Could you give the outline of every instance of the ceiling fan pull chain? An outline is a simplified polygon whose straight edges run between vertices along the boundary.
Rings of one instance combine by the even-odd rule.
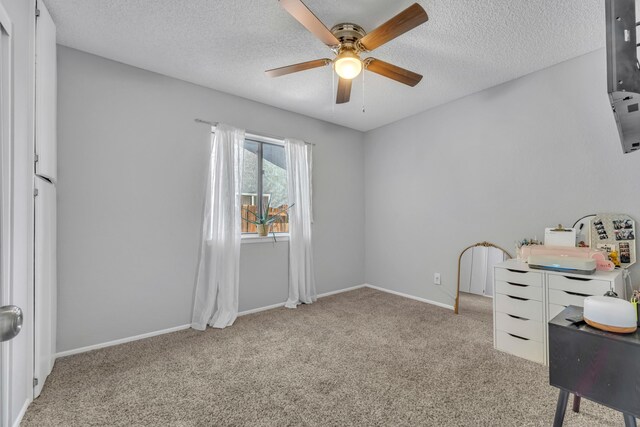
[[[362,76],[362,112],[365,113],[365,73],[363,69]]]
[[[332,113],[335,113],[335,103],[333,99],[333,97],[336,92],[335,83],[335,78],[334,65],[332,62],[330,69],[331,78],[332,82],[332,89],[330,99],[331,104],[332,108]]]

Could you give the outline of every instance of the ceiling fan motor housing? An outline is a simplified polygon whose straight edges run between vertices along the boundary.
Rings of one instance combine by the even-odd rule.
[[[334,48],[334,52],[337,54],[344,50],[352,50],[358,53],[366,50],[357,42],[368,33],[359,25],[351,23],[341,23],[332,27],[331,32],[340,42],[340,45]]]

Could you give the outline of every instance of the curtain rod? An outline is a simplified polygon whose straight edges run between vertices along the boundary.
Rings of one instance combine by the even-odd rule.
[[[261,138],[259,137],[265,138],[269,138],[277,141],[284,144],[284,138],[261,133],[254,132],[249,130],[245,130],[245,135],[250,136]],[[217,127],[218,122],[211,122],[196,118],[195,122],[209,125],[213,127]],[[315,146],[315,143],[311,143],[304,141],[307,145]]]

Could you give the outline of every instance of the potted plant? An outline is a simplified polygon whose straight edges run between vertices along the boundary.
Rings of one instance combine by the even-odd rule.
[[[260,215],[248,209],[243,207],[245,211],[253,215],[254,219],[251,219],[247,216],[243,216],[243,220],[256,225],[258,235],[262,237],[267,236],[271,229],[273,223],[281,219],[281,214],[287,212],[293,205],[281,208],[272,214],[270,214],[270,203],[268,200],[263,206],[262,214]]]

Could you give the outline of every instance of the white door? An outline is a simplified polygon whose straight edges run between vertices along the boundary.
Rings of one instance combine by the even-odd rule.
[[[57,77],[56,34],[56,27],[43,1],[38,1],[37,6],[39,13],[36,23],[36,130],[35,151],[37,156],[36,169],[36,174],[45,177],[55,184],[57,180],[57,151],[56,130]]]
[[[12,57],[12,28],[9,16],[0,0],[0,426],[9,426],[12,421],[11,406],[11,397],[14,386],[10,369],[11,341],[19,329],[19,310],[10,306],[14,291],[11,279],[12,275],[12,195],[13,177],[12,158],[13,136],[13,85],[12,74],[13,70]]]
[[[472,249],[467,249],[462,255],[460,262],[460,292],[470,293],[471,275],[472,261],[473,253]]]
[[[494,285],[494,266],[499,263],[505,261],[505,255],[503,251],[493,247],[489,247],[488,250],[487,274],[485,292],[484,294],[488,296],[493,296],[494,294],[493,283]]]
[[[498,263],[504,261],[505,257],[503,250],[492,247],[477,246],[465,251],[461,259],[460,270],[460,291],[475,294],[489,296],[493,296],[493,266]]]
[[[35,300],[34,361],[35,365],[34,376],[38,381],[34,388],[34,398],[39,396],[47,377],[51,372],[55,360],[56,344],[56,299],[57,295],[56,278],[56,192],[54,184],[42,178],[36,176],[35,185],[37,192],[35,199],[35,223],[34,232],[35,242],[34,246],[35,250],[34,258],[35,268],[34,274],[35,286]]]
[[[43,2],[38,1],[37,6],[39,13],[36,23],[36,67],[35,146],[37,155],[35,185],[37,192],[34,203],[35,208],[34,241],[34,291],[35,299],[34,322],[34,377],[37,381],[34,387],[34,398],[39,395],[52,368],[55,359],[56,329],[56,201],[55,183],[57,177],[56,110],[57,83],[56,74],[56,35],[55,26],[50,15]]]
[[[470,293],[481,295],[485,294],[487,271],[487,247],[480,246],[472,248],[472,265],[471,270]]]
[[[57,117],[56,113],[57,107],[57,72],[56,39],[56,27],[43,1],[38,1],[37,6],[39,13],[36,23],[36,130],[35,151],[37,156],[36,169],[36,174],[45,177],[55,184],[57,180],[57,154],[56,127]]]

